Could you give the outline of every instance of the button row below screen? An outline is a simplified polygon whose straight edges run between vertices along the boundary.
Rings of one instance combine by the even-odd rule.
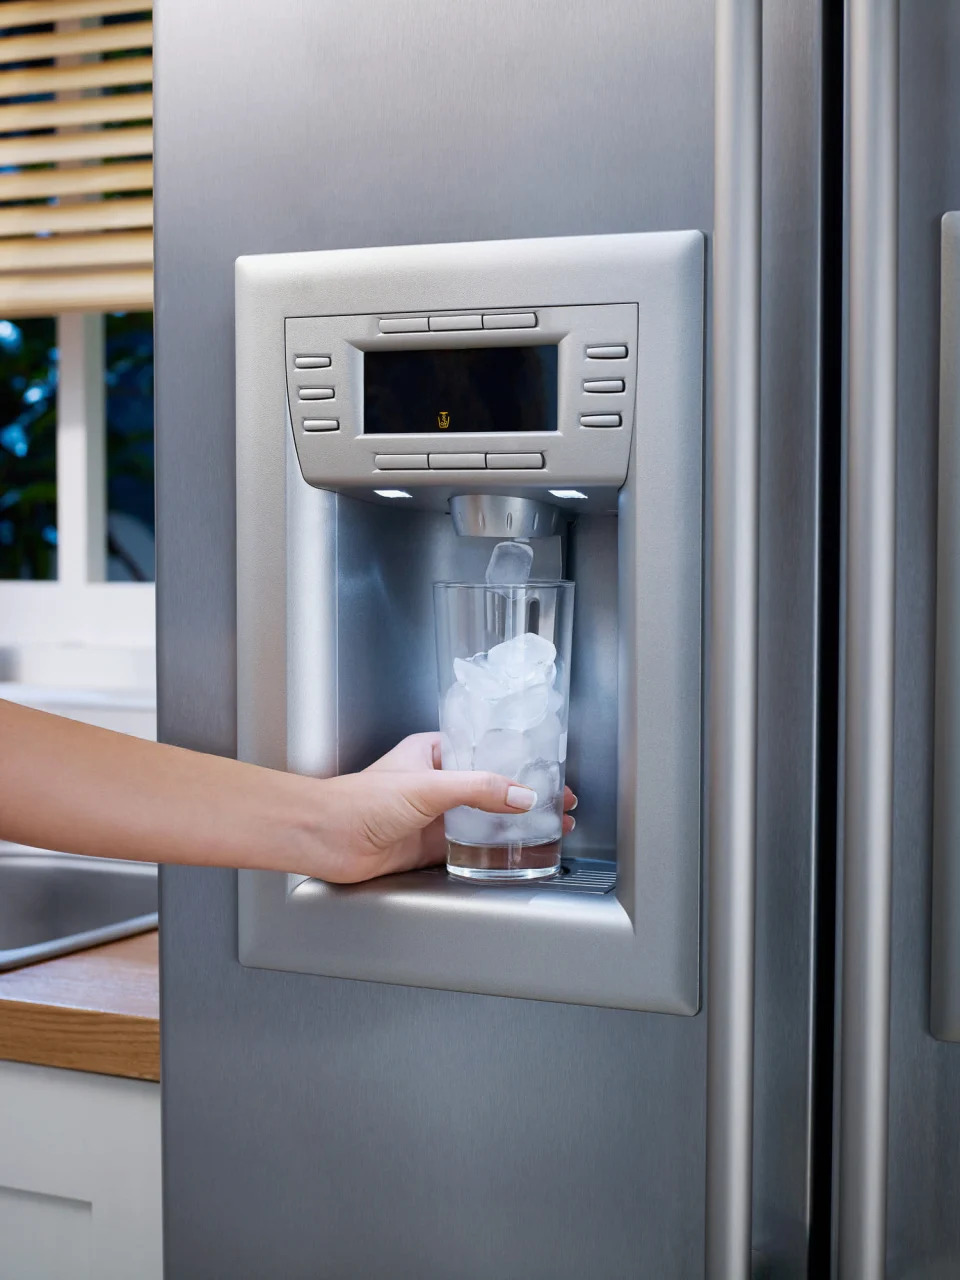
[[[532,328],[537,326],[537,314],[532,312],[517,313],[475,314],[384,318],[379,321],[379,329],[381,333],[460,332],[465,331]]]
[[[374,461],[378,470],[415,470],[438,469],[450,470],[471,469],[541,469],[544,465],[543,453],[518,453],[502,454],[464,453],[460,454],[447,453],[443,454],[396,454],[376,455]]]

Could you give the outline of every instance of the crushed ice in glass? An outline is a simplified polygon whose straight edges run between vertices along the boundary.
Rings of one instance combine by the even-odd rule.
[[[507,638],[483,653],[454,660],[454,682],[448,689],[441,708],[442,767],[495,772],[532,788],[538,794],[535,809],[518,815],[487,814],[464,806],[447,814],[447,836],[467,844],[540,843],[560,839],[562,818],[561,780],[566,751],[565,700],[557,685],[557,652],[551,641],[532,631]],[[522,586],[528,582],[533,560],[533,549],[526,543],[504,541],[494,547],[486,573],[487,586]]]

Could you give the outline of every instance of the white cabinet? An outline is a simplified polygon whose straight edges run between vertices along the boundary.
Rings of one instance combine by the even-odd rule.
[[[162,1280],[160,1091],[159,1084],[0,1061],[0,1276],[7,1280]]]

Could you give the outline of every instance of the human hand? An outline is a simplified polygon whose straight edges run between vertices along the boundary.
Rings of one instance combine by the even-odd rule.
[[[440,766],[440,734],[435,732],[412,735],[362,772],[324,780],[322,809],[317,813],[314,850],[320,845],[323,853],[313,855],[311,874],[331,883],[353,883],[442,862],[446,853],[442,814],[461,804],[496,813],[522,813],[535,803],[534,792],[492,772],[443,771]],[[564,792],[564,810],[573,808],[577,801],[568,787]],[[574,819],[566,812],[562,823],[565,835],[574,828]]]

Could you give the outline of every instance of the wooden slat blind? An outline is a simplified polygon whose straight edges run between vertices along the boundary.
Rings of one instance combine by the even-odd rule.
[[[148,309],[152,304],[152,48],[151,0],[0,0],[0,316],[25,316],[80,310]]]

